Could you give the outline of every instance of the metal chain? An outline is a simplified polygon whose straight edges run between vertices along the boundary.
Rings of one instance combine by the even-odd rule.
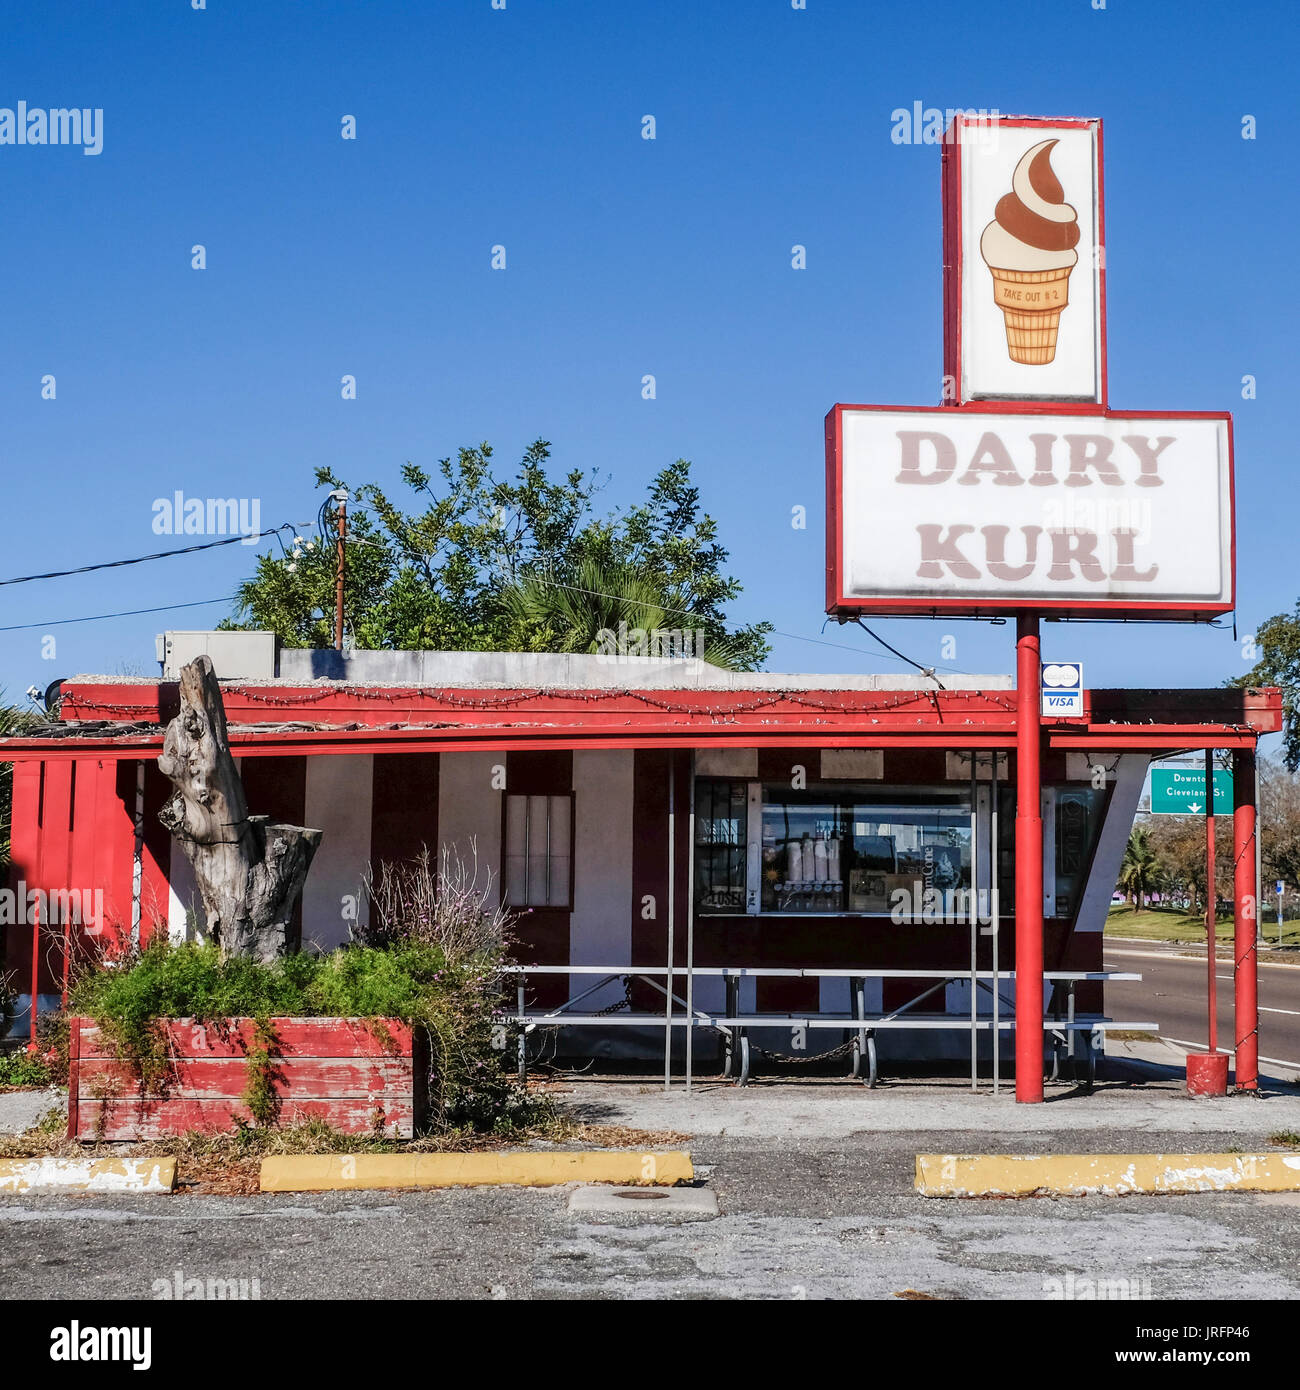
[[[846,1054],[855,1046],[857,1039],[851,1038],[834,1049],[809,1055],[797,1055],[779,1052],[751,1044],[751,1049],[760,1056],[794,1065],[804,1065],[833,1059]]]
[[[632,976],[628,975],[622,977],[624,988],[624,998],[604,1008],[594,1012],[593,1017],[602,1017],[611,1015],[624,1009],[632,1008],[631,989]]]

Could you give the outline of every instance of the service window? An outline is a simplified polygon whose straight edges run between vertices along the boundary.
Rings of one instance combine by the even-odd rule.
[[[695,827],[695,892],[697,909],[706,912],[744,912],[746,908],[746,850],[748,827],[748,784],[743,781],[699,779],[696,786]]]
[[[892,914],[901,889],[911,896],[901,916],[920,915],[924,893],[952,895],[971,886],[970,798],[963,791],[816,786],[797,793],[778,783],[763,787],[762,911],[773,912]]]
[[[552,795],[530,795],[508,794],[505,798],[505,817],[503,850],[505,901],[511,907],[551,907],[567,909],[572,907],[573,862],[572,855],[573,799],[572,794]]]
[[[817,783],[797,791],[784,784],[699,779],[696,790],[695,898],[697,911],[709,913],[898,915],[901,921],[921,916],[929,894],[960,915],[968,911],[962,893],[971,889],[971,813],[969,791],[964,788],[894,788],[847,783]]]

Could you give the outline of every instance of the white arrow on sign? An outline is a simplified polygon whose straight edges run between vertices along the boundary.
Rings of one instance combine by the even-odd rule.
[[[1201,807],[1199,803],[1189,803],[1188,810],[1194,813],[1199,811]]]

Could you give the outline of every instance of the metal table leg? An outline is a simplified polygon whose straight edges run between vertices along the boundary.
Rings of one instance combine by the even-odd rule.
[[[854,1035],[851,1051],[851,1065],[850,1076],[855,1079],[861,1078],[863,1055],[866,1050],[867,1030],[858,1027]],[[851,977],[849,982],[851,993],[851,1007],[855,1021],[865,1018],[865,977]]]
[[[724,1078],[731,1078],[736,1062],[736,1047],[734,1030],[729,1027],[723,1033],[724,1046],[723,1071]],[[727,977],[725,981],[725,1011],[727,1017],[737,1017],[739,1012],[739,977]]]

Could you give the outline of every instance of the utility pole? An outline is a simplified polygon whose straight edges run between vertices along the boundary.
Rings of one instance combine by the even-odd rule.
[[[348,497],[346,490],[338,489],[330,495],[337,505],[337,562],[335,616],[335,648],[342,653],[344,638],[344,597],[345,575],[346,509]]]

